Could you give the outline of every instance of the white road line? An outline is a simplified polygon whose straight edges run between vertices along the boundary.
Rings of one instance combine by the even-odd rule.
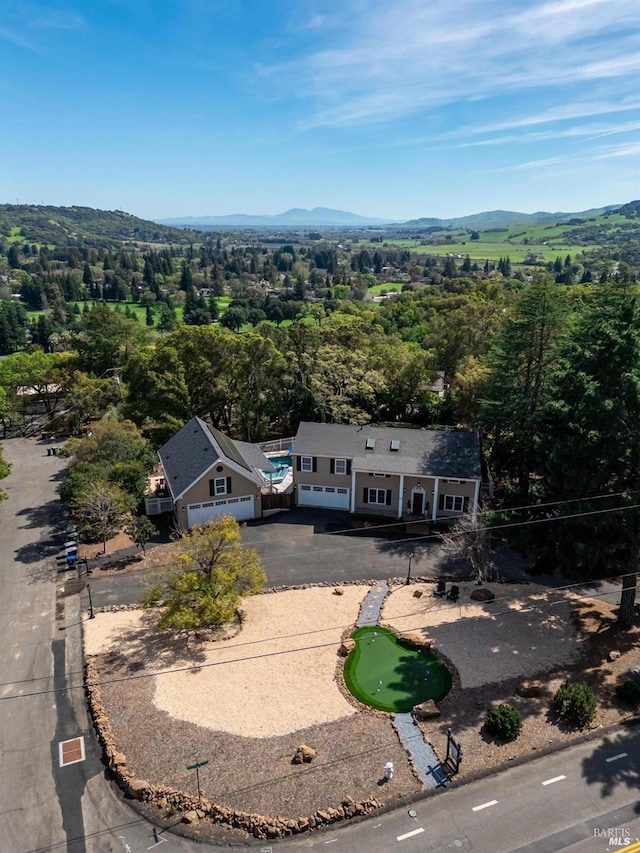
[[[378,828],[383,825],[381,824],[381,822],[380,824],[375,825],[372,827],[373,829]]]
[[[482,810],[486,808],[494,805],[498,803],[498,801],[496,800],[492,800],[480,805],[476,806],[472,808],[472,811],[476,812]]]
[[[607,764],[608,763],[622,759],[628,757],[628,753],[624,752],[608,758],[606,760]]]
[[[338,839],[336,838],[324,842],[325,844],[329,844],[337,842]]]
[[[397,837],[397,841],[402,841],[422,833],[424,830],[422,827],[404,834]]]
[[[545,786],[565,779],[567,777],[564,775],[560,775],[552,778],[542,782],[542,785]]]

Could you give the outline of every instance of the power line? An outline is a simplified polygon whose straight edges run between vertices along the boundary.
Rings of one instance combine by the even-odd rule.
[[[527,510],[538,510],[550,507],[570,504],[574,504],[623,496],[629,494],[629,490],[612,493],[604,493],[587,497],[562,500],[497,509],[492,511],[500,514],[520,512]],[[379,526],[384,529],[406,527],[431,521],[433,519],[416,519],[418,520],[381,522]],[[327,535],[335,536],[362,532],[375,533],[376,526],[363,526],[355,528],[349,528],[327,531]],[[283,536],[255,540],[250,543],[251,547],[264,543],[268,544],[281,539],[289,539]],[[436,538],[439,534],[427,534]],[[455,516],[447,518],[455,519]]]
[[[476,528],[477,531],[485,531],[558,521],[580,517],[587,517],[600,514],[638,508],[640,504],[635,504],[624,507],[618,507],[601,510],[597,510],[569,515],[538,519],[532,519],[522,522],[515,522],[502,525],[494,525],[483,528]],[[340,551],[355,547],[361,547],[369,543],[356,542],[351,545],[342,545],[336,548],[324,549],[317,552],[319,556],[336,551]],[[423,534],[418,536],[405,538],[395,541],[401,543],[407,543],[436,538],[440,538],[440,534]],[[31,683],[35,681],[50,679],[54,676],[43,676],[30,679],[1,683],[0,687],[14,684]],[[597,579],[600,581],[632,576],[637,573],[629,573],[625,575],[618,574],[602,579]],[[580,586],[589,581],[581,581],[573,584],[555,588],[557,590],[569,589],[575,586]],[[309,556],[309,551],[298,554],[290,554],[289,557],[302,556]],[[287,639],[286,635],[282,637],[275,637],[267,638],[261,642],[279,639]],[[308,633],[321,633],[332,628],[322,628]],[[462,531],[449,535],[466,535],[468,531]],[[135,677],[148,677],[146,673]],[[76,671],[75,673],[69,673],[69,675],[82,674]],[[19,697],[0,697],[0,699],[13,698]],[[308,648],[320,648],[323,646],[314,646]],[[345,629],[350,626],[338,626]],[[169,671],[164,671],[157,674],[164,674]],[[38,695],[36,694],[20,694],[24,695]],[[607,497],[610,495],[604,495],[600,497]],[[186,667],[189,669],[194,667]]]
[[[640,504],[634,504],[622,507],[617,507],[559,516],[546,517],[538,519],[528,519],[528,520],[474,528],[473,532],[489,532],[497,530],[561,521],[571,519],[624,511],[640,508]],[[397,544],[428,541],[441,538],[440,533],[430,533],[392,540],[393,544]],[[359,542],[349,545],[342,545],[335,548],[328,548],[313,552],[322,555],[336,551],[341,551],[366,546],[366,542]],[[448,536],[460,536],[469,535],[470,530],[448,532]],[[299,556],[309,557],[311,553],[307,550],[299,553],[287,554],[287,558]],[[271,558],[267,555],[262,557],[264,563],[271,559],[275,560],[280,558]]]
[[[335,641],[275,651],[222,661],[214,661],[207,663],[194,663],[187,666],[110,678],[92,682],[94,686],[99,686],[191,671],[247,661],[337,646]],[[241,648],[248,645],[259,645],[292,637],[321,633],[331,630],[346,630],[350,625],[326,627],[307,632],[264,638],[259,640],[225,646],[226,649]],[[82,683],[75,685],[68,685],[58,688],[50,688],[33,692],[0,697],[0,701],[44,695],[74,689],[82,689],[86,686]],[[492,617],[504,616],[515,613],[519,614],[556,606],[564,603],[565,599],[554,601],[541,602],[533,606],[515,611],[511,608],[491,613]],[[61,676],[42,676],[20,681],[0,683],[2,687],[50,679]],[[608,591],[597,593],[587,593],[573,596],[579,601],[603,597],[614,593]],[[556,588],[551,592],[562,592],[577,586],[584,586],[584,581],[562,587]],[[483,614],[464,618],[463,622],[486,618]],[[603,580],[635,576],[636,572],[623,575],[617,575]],[[424,626],[402,628],[403,631],[422,630]],[[66,674],[71,677],[83,675],[83,671],[74,671]],[[393,618],[397,619],[409,618],[412,614],[404,613]],[[499,601],[509,600],[506,595],[494,600]]]

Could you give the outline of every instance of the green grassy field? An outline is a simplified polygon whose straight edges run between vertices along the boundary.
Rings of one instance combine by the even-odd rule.
[[[568,254],[574,256],[581,251],[580,247],[565,244],[539,245],[525,245],[506,241],[494,242],[481,240],[447,244],[443,246],[420,246],[420,253],[442,257],[452,253],[458,265],[468,255],[472,261],[498,261],[502,257],[509,257],[511,262],[521,264],[525,262],[525,258],[532,253],[546,261],[554,261],[558,255],[563,258]]]
[[[20,227],[15,226],[10,229],[9,235],[5,238],[8,243],[13,243],[17,242],[22,243],[26,243],[25,237],[20,234]]]
[[[507,228],[479,230],[480,240],[471,240],[471,229],[462,228],[422,235],[409,239],[396,239],[391,235],[381,244],[372,244],[365,238],[350,246],[354,252],[366,248],[372,255],[376,250],[385,251],[391,248],[407,249],[417,254],[443,256],[450,253],[463,259],[467,254],[475,261],[498,261],[500,257],[508,256],[513,264],[521,264],[529,254],[533,253],[545,261],[554,261],[557,256],[565,257],[569,253],[574,259],[583,249],[580,239],[580,232],[585,229],[601,228],[601,238],[598,243],[588,242],[589,249],[597,249],[607,244],[607,235],[616,231],[621,226],[631,224],[625,216],[614,214],[607,217],[599,216],[575,224],[550,222],[546,223],[514,224]],[[573,244],[567,241],[567,237],[575,234],[579,242]],[[443,240],[445,236],[451,237],[449,241]]]
[[[372,295],[380,295],[384,292],[390,293],[391,292],[400,292],[402,289],[402,283],[396,282],[385,282],[387,283],[382,283],[369,287],[367,292]]]

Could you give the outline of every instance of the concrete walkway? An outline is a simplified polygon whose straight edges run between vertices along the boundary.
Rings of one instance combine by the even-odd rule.
[[[384,580],[375,584],[365,598],[362,604],[357,622],[357,627],[372,625],[377,625],[379,618],[382,604],[389,591],[389,586]]]
[[[411,758],[415,771],[422,782],[426,787],[435,788],[447,781],[447,776],[442,767],[439,760],[430,745],[425,742],[421,731],[414,722],[411,713],[403,713],[394,715],[392,723],[397,732],[401,742]]]

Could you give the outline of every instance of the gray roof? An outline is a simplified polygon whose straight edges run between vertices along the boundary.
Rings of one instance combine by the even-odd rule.
[[[478,436],[476,432],[466,431],[448,431],[334,424],[326,424],[303,422],[299,426],[294,443],[295,455],[320,456],[351,459],[353,469],[370,472],[427,476],[460,479],[481,479],[481,468]],[[399,450],[390,450],[391,441],[399,442]],[[374,447],[367,449],[367,439],[375,441]]]
[[[237,440],[232,441],[236,447],[248,464],[253,468],[266,471],[276,471],[275,467],[266,456],[259,446],[254,444]]]
[[[165,472],[166,482],[174,499],[181,494],[208,471],[217,462],[231,461],[245,469],[249,478],[255,481],[254,467],[269,469],[268,461],[260,449],[244,442],[236,442],[195,416],[163,445],[158,452]],[[263,459],[267,464],[262,464]]]

